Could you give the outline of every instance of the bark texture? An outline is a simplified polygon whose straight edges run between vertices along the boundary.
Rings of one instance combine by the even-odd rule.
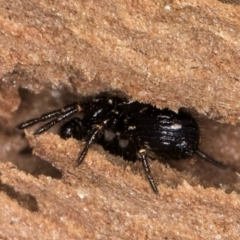
[[[240,85],[240,1],[194,0],[167,0],[161,1],[139,0],[125,1],[117,0],[111,4],[107,1],[48,1],[44,0],[10,1],[0,0],[0,137],[0,239],[238,239],[240,234],[240,180],[235,171],[240,172],[240,125],[240,103],[239,99]],[[178,163],[171,161],[167,162],[171,167],[157,161],[151,162],[151,167],[160,191],[160,196],[155,196],[146,180],[140,163],[127,163],[120,158],[110,155],[99,146],[93,146],[79,169],[74,167],[79,152],[83,147],[82,143],[72,139],[64,141],[56,134],[57,129],[36,137],[31,134],[32,129],[26,132],[26,138],[14,126],[20,122],[64,105],[84,96],[110,90],[120,90],[132,99],[153,104],[160,108],[167,107],[177,111],[182,106],[195,110],[201,127],[202,135],[201,148],[212,156],[230,166],[228,170],[223,171],[196,158]],[[27,145],[27,140],[33,150],[33,155]]]

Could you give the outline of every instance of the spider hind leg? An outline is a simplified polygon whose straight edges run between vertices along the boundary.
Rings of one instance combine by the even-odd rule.
[[[227,167],[227,166],[220,162],[215,160],[214,159],[210,157],[206,154],[200,150],[198,149],[196,152],[196,154],[206,161],[211,163],[212,164],[222,169],[226,169]]]

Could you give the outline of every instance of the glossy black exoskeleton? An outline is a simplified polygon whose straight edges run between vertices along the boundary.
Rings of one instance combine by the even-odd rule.
[[[79,155],[77,162],[78,166],[83,161],[91,144],[97,143],[103,146],[103,148],[113,154],[122,156],[125,160],[141,160],[148,179],[155,193],[158,193],[158,189],[152,177],[148,162],[148,158],[155,159],[163,158],[182,159],[191,157],[195,153],[207,161],[220,167],[225,168],[221,163],[209,157],[198,148],[200,136],[199,127],[195,119],[189,114],[180,109],[178,113],[172,111],[168,109],[159,109],[149,104],[141,103],[136,101],[131,102],[124,98],[108,93],[103,93],[96,96],[87,98],[81,101],[73,103],[55,111],[49,112],[38,117],[20,124],[17,128],[23,129],[40,122],[46,121],[52,119],[40,127],[34,134],[40,134],[47,130],[56,124],[63,121],[73,115],[79,113],[79,117],[72,118],[64,123],[60,128],[60,136],[65,139],[72,137],[81,140],[83,139],[86,143],[84,148]]]

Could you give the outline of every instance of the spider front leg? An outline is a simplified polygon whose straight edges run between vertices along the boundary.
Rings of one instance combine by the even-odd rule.
[[[77,166],[79,166],[81,164],[85,157],[87,153],[90,146],[98,140],[102,133],[102,126],[98,125],[97,124],[95,128],[93,128],[93,129],[88,136],[88,139],[87,140],[84,148],[80,154],[77,160]]]
[[[79,166],[82,162],[84,159],[88,151],[88,150],[92,144],[97,142],[101,137],[103,134],[105,129],[112,125],[115,120],[115,114],[112,115],[108,117],[110,118],[103,120],[101,124],[96,124],[88,134],[87,134],[85,147],[79,155],[77,162],[77,166]]]
[[[101,135],[101,126],[97,125],[89,132],[91,133],[87,133],[87,130],[84,128],[83,123],[81,119],[76,117],[68,121],[62,125],[59,131],[61,138],[66,139],[73,137],[74,138],[78,140],[80,140],[86,137],[86,143],[84,149],[81,151],[77,160],[77,165],[75,166],[79,166],[81,164],[85,157],[91,145],[97,141]]]
[[[24,129],[33,125],[39,122],[43,122],[49,119],[56,117],[56,118],[50,121],[43,125],[38,129],[36,130],[34,134],[40,134],[47,130],[59,122],[60,122],[66,118],[82,110],[79,104],[78,103],[74,103],[64,107],[64,108],[49,112],[40,116],[40,117],[28,120],[29,121],[24,122],[17,126],[18,129]]]
[[[149,182],[154,192],[158,195],[159,193],[158,189],[154,180],[152,176],[148,161],[147,154],[145,149],[140,149],[137,154],[139,158],[142,162],[144,170],[147,175]]]

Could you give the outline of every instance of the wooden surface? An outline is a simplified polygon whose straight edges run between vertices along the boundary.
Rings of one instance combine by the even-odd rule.
[[[106,1],[26,1],[0,1],[1,50],[0,59],[0,161],[0,239],[238,239],[240,232],[240,216],[239,177],[235,172],[240,172],[240,129],[239,125],[240,113],[239,93],[240,89],[240,6],[238,2],[229,1],[225,3],[216,0],[142,1],[115,1],[113,5]],[[33,147],[33,156],[27,146],[27,141],[21,132],[15,129],[15,125],[30,118],[72,102],[83,96],[113,89],[121,91],[132,99],[150,103],[160,108],[168,107],[174,110],[184,106],[197,112],[196,116],[201,127],[202,138],[201,147],[205,151],[231,167],[225,172],[196,158],[177,163],[171,161],[166,165],[157,161],[150,162],[152,170],[160,191],[160,196],[154,195],[145,177],[140,163],[127,163],[120,158],[110,155],[99,146],[93,146],[80,168],[74,168],[77,156],[83,144],[72,139],[65,141],[57,137],[57,129],[35,138],[31,135],[32,129],[26,132],[28,143]]]

